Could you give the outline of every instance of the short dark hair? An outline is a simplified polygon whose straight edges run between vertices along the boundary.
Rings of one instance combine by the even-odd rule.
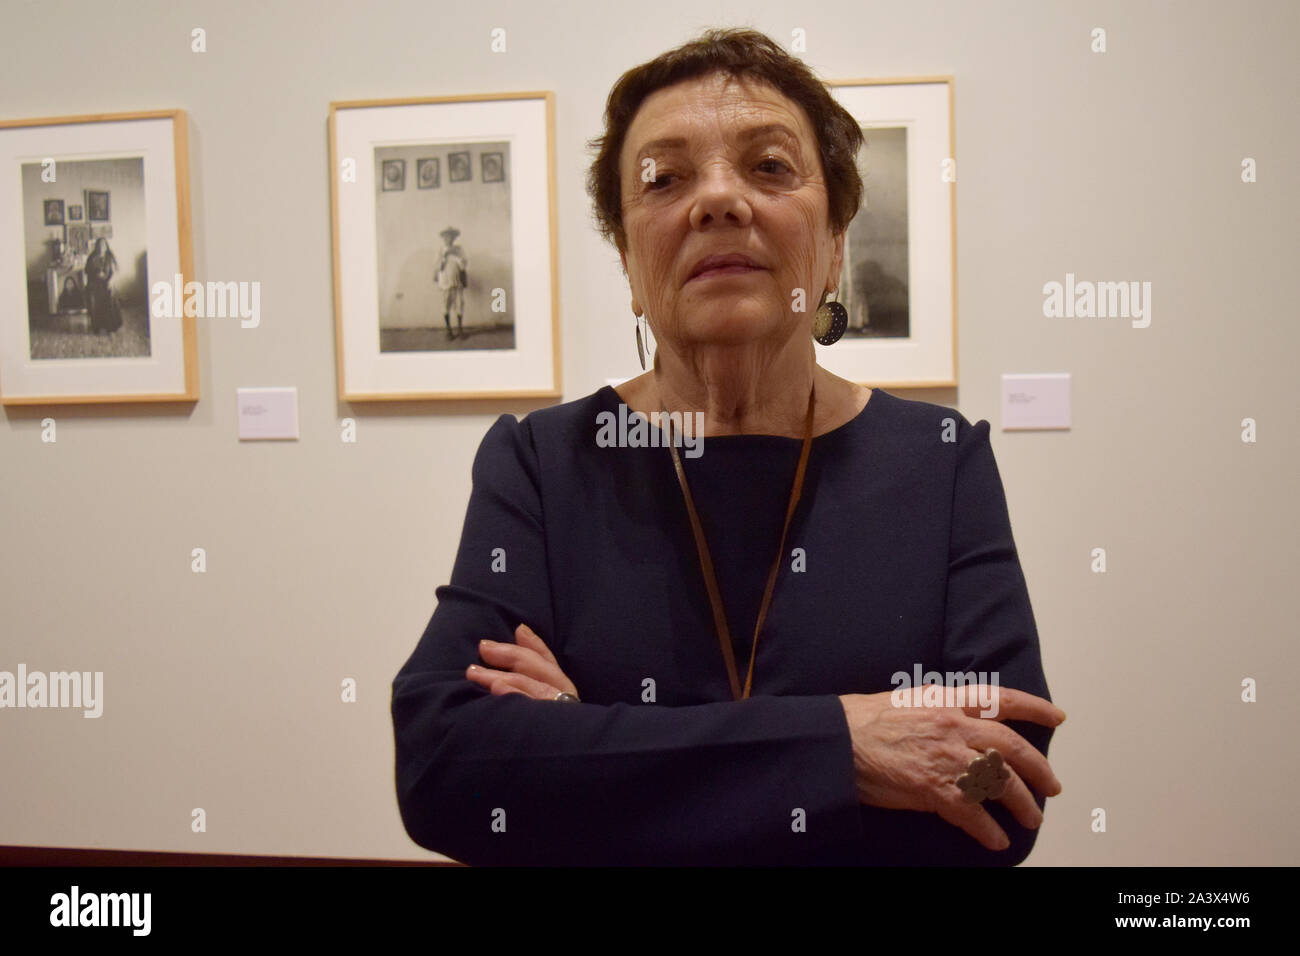
[[[619,160],[628,129],[644,100],[656,91],[690,79],[721,72],[737,78],[752,78],[769,84],[805,110],[816,135],[827,190],[829,223],[834,234],[843,231],[859,210],[863,188],[855,157],[863,142],[863,134],[855,118],[831,96],[826,87],[802,61],[786,53],[771,38],[750,28],[709,29],[696,38],[624,73],[612,88],[606,103],[603,135],[587,143],[598,152],[587,175],[587,190],[593,202],[596,223],[602,237],[624,250],[626,241],[622,220],[622,201]]]

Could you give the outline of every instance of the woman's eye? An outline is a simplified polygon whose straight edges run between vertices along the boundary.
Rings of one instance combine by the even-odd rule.
[[[767,157],[759,162],[759,168],[775,166],[779,168],[764,170],[773,174],[780,175],[791,171],[790,167],[783,161],[774,157]]]
[[[664,188],[669,184],[668,180],[675,178],[672,173],[658,173],[655,179],[647,182],[647,189],[653,191],[658,191]]]

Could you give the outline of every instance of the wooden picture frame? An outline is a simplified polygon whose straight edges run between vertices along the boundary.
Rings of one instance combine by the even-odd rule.
[[[956,387],[957,383],[956,169],[953,77],[947,75],[908,78],[839,80],[826,83],[833,96],[857,119],[866,140],[857,160],[864,184],[863,204],[846,232],[844,263],[836,299],[849,309],[849,329],[833,346],[816,346],[818,363],[838,375],[863,385],[906,388]]]
[[[329,126],[338,398],[349,402],[453,399],[558,398],[561,392],[559,296],[555,186],[554,93],[547,91],[331,102]],[[416,170],[417,189],[386,191],[375,184],[383,165],[396,159]],[[489,169],[501,168],[500,179],[486,183],[470,172],[485,153],[494,154]],[[418,171],[430,163],[447,174],[432,186]]]
[[[186,281],[193,275],[187,117],[183,109],[0,120],[0,175],[19,186],[0,192],[0,282],[0,390],[0,402],[7,406],[197,401],[199,396],[195,317],[153,317],[149,292],[156,281]],[[44,226],[41,220],[45,202],[51,198],[86,207],[83,226]],[[87,309],[57,308],[57,295],[70,278],[87,291]]]

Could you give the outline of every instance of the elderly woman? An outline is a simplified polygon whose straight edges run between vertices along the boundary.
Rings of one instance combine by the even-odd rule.
[[[616,246],[630,283],[632,306],[659,342],[651,373],[525,418],[500,417],[484,438],[473,467],[473,489],[455,567],[419,645],[394,681],[397,787],[403,823],[416,843],[471,864],[813,863],[1014,865],[1031,851],[1045,798],[1061,789],[1044,755],[1053,729],[1066,715],[1049,702],[1032,613],[985,421],[973,425],[954,410],[863,388],[817,366],[812,336],[837,318],[814,310],[838,284],[845,230],[860,203],[859,128],[804,65],[757,32],[713,31],[626,73],[612,90],[589,182],[600,224]],[[912,686],[912,674],[984,673],[994,706]],[[599,440],[614,419],[626,441]],[[679,434],[697,420],[704,436]]]

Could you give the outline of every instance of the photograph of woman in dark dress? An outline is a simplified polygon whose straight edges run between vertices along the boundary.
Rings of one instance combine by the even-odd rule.
[[[94,251],[87,259],[84,271],[86,278],[86,306],[90,315],[92,331],[110,333],[117,331],[122,325],[121,310],[112,292],[110,282],[118,267],[117,261],[106,240],[102,237],[96,240]]]
[[[66,276],[63,288],[58,299],[57,310],[61,313],[78,312],[85,309],[84,297],[74,276]]]

